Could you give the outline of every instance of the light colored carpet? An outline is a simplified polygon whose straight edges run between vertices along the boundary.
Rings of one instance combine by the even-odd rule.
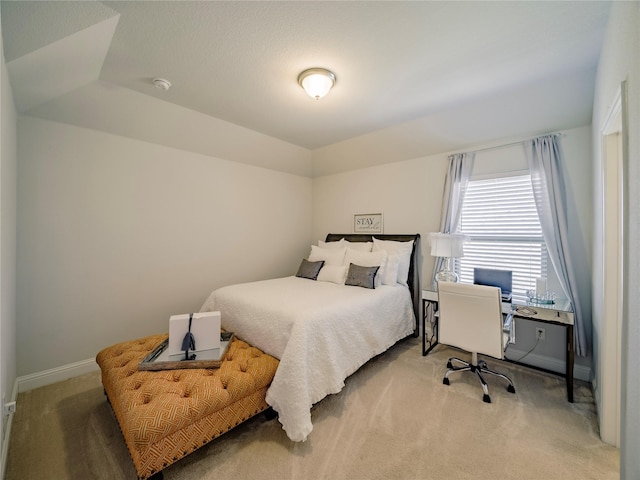
[[[409,338],[368,363],[348,379],[342,392],[320,401],[312,410],[314,429],[306,443],[290,442],[276,420],[266,420],[263,414],[253,418],[163,471],[165,480],[276,479],[324,479],[437,480],[458,479],[612,480],[619,478],[618,450],[600,441],[591,391],[587,383],[575,382],[575,404],[568,404],[563,378],[492,360],[489,365],[512,376],[518,393],[510,395],[500,379],[489,379],[493,404],[482,403],[482,389],[471,374],[455,374],[449,387],[442,384],[447,356],[455,352],[440,345],[428,357],[421,357],[419,340]],[[12,429],[5,480],[52,479],[84,479],[136,480],[136,474],[112,412],[104,397],[98,372],[20,394]]]

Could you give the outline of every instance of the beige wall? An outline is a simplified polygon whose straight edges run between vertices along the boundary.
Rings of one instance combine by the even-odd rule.
[[[442,195],[448,163],[447,155],[437,155],[316,178],[313,183],[313,240],[323,239],[327,233],[353,233],[353,215],[360,213],[383,213],[384,233],[393,234],[418,233],[422,235],[422,251],[423,255],[422,278],[430,277],[433,266],[433,259],[427,254],[426,239],[428,232],[439,230]]]
[[[102,348],[116,342],[168,330],[169,315],[197,311],[211,290],[227,284],[293,274],[311,242],[312,190],[311,179],[95,131],[29,117],[18,118],[19,167],[18,172],[18,375],[25,375],[91,358]]]
[[[607,320],[602,313],[603,284],[599,281],[602,276],[602,210],[603,194],[601,182],[602,165],[600,131],[622,81],[627,81],[628,103],[627,119],[629,135],[628,139],[627,162],[623,165],[624,187],[626,191],[626,200],[624,218],[624,244],[623,301],[621,398],[621,479],[640,479],[640,458],[637,454],[637,447],[640,443],[640,366],[638,359],[640,344],[640,262],[637,255],[640,248],[640,191],[638,187],[640,176],[640,74],[640,2],[614,2],[612,8],[604,46],[599,64],[594,103],[593,127],[594,149],[593,165],[594,177],[594,233],[594,253],[593,257],[594,273],[594,341],[596,352],[604,344],[600,334]],[[608,365],[603,364],[602,356],[598,355],[594,358],[596,370],[607,371]]]
[[[354,213],[383,213],[386,233],[420,233],[423,237],[422,278],[429,281],[434,263],[427,246],[427,234],[439,228],[443,186],[448,162],[446,153],[310,179],[218,159],[117,136],[23,116],[19,122],[19,242],[18,341],[38,350],[36,354],[17,353],[20,376],[91,358],[101,346],[164,329],[169,315],[197,309],[211,289],[230,283],[291,274],[311,243],[331,232],[352,232]],[[587,271],[584,299],[590,305],[589,258],[583,254],[590,251],[590,201],[584,201],[591,189],[590,169],[583,166],[591,156],[589,127],[569,130],[563,140],[571,181],[572,234],[580,243],[576,263]],[[561,331],[535,352],[563,368]],[[478,155],[477,171],[501,169],[507,162],[492,162],[491,152]],[[526,328],[520,330],[519,340],[524,350],[529,339]],[[577,361],[588,370],[589,358]],[[510,151],[496,150],[498,157]]]
[[[16,219],[16,173],[17,169],[16,112],[3,54],[1,55],[0,99],[0,215],[0,388],[2,403],[12,400],[14,384],[16,379]],[[2,437],[1,448],[5,446],[5,429],[7,425],[7,417],[2,417]],[[2,52],[2,36],[0,31],[0,52]],[[4,458],[1,466],[4,467]]]

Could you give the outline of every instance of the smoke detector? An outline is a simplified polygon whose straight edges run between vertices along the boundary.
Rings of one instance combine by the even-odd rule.
[[[157,88],[161,90],[166,91],[171,87],[171,83],[167,80],[163,78],[153,78],[153,83]]]

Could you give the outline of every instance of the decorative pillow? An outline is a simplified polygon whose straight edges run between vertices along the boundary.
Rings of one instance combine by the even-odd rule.
[[[356,250],[350,248],[347,249],[344,261],[344,265],[347,266],[353,263],[359,266],[369,267],[378,266],[381,274],[376,276],[376,288],[382,284],[382,279],[386,264],[387,256],[386,251],[368,252]]]
[[[347,271],[347,266],[328,265],[324,265],[319,274],[317,278],[318,281],[332,282],[338,284],[344,284]]]
[[[346,249],[347,248],[333,249],[324,249],[314,245],[312,245],[310,254],[308,258],[309,261],[324,261],[326,265],[343,265]]]
[[[347,243],[345,239],[343,238],[338,241],[327,242],[320,240],[318,241],[318,245],[320,248],[327,249],[336,249],[345,248],[347,247],[346,243]]]
[[[348,248],[367,252],[372,252],[373,242],[351,242],[343,239],[346,245],[344,245]]]
[[[316,280],[324,264],[324,261],[317,261],[313,262],[303,259],[296,274],[296,277],[305,278],[313,280]]]
[[[376,275],[379,269],[379,266],[369,267],[360,266],[352,263],[349,267],[345,283],[345,285],[356,286],[371,289],[375,289],[376,279]]]
[[[413,250],[413,241],[401,242],[398,241],[382,240],[373,237],[373,251],[385,251],[389,254],[397,254],[400,256],[397,281],[401,285],[407,286],[408,274],[410,266],[412,250]]]

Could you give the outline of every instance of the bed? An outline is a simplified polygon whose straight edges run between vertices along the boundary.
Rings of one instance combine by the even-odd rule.
[[[214,290],[203,304],[201,311],[221,311],[222,327],[280,361],[273,380],[267,392],[266,401],[278,414],[278,418],[289,438],[294,441],[305,441],[312,430],[311,407],[327,395],[337,393],[344,387],[344,380],[370,359],[386,350],[403,338],[417,335],[421,304],[421,295],[419,275],[420,235],[390,235],[328,234],[325,240],[312,247],[308,259],[303,260],[296,276],[227,286]],[[317,269],[313,278],[303,273],[309,265]],[[344,248],[342,261],[336,259]]]

